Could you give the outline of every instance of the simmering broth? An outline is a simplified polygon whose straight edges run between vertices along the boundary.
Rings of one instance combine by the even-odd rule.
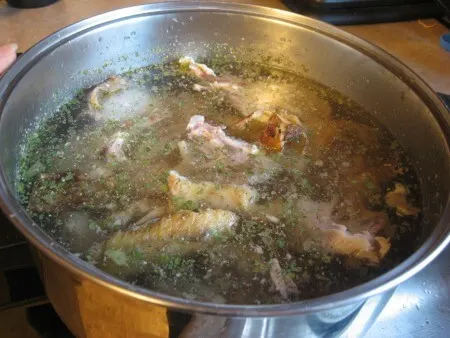
[[[201,65],[188,57],[177,62],[155,65],[110,78],[97,86],[83,90],[29,136],[18,171],[17,186],[23,204],[36,222],[68,249],[101,269],[135,284],[180,297],[222,303],[248,304],[281,303],[316,297],[344,290],[372,279],[395,266],[413,252],[421,214],[421,194],[416,174],[405,153],[389,132],[358,105],[337,92],[294,73],[257,64],[226,64],[208,60]]]

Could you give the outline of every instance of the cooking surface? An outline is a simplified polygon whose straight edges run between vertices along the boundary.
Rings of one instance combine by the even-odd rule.
[[[450,251],[448,248],[433,264],[418,275],[400,286],[369,333],[368,337],[390,336],[413,337],[419,336],[434,337],[442,337],[450,327]],[[344,29],[365,39],[383,48],[401,60],[426,80],[434,90],[450,94],[450,53],[444,51],[439,44],[439,37],[449,30],[435,20],[425,20],[426,26],[416,21],[386,24],[343,27]],[[0,35],[0,44],[15,41],[20,45],[20,51],[24,51],[32,45],[49,34],[67,25],[96,14],[126,6],[147,3],[152,1],[107,0],[90,1],[84,0],[63,0],[51,6],[39,9],[27,10],[20,10],[9,8],[4,1],[0,1],[0,31],[9,33]],[[19,238],[7,229],[11,226],[0,219],[0,264],[4,257],[2,251],[5,245],[17,242]],[[30,333],[18,332],[15,336],[11,330],[14,320],[9,319],[8,311],[0,314],[0,332],[6,333],[5,337],[36,337]],[[236,2],[250,3],[278,8],[285,8],[281,1],[248,1],[233,1]],[[0,307],[5,300],[0,290]],[[24,22],[33,22],[33,29],[29,29],[30,25],[24,25]],[[5,286],[0,278],[0,289]]]

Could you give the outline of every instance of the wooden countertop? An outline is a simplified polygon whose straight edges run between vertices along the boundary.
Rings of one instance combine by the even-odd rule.
[[[387,51],[399,59],[425,79],[434,90],[450,94],[450,53],[441,48],[439,42],[440,36],[449,31],[446,27],[434,20],[425,20],[426,25],[418,21],[403,22],[384,24],[349,26],[340,27],[371,42]],[[5,1],[0,0],[0,44],[11,42],[18,43],[20,51],[24,51],[48,35],[68,25],[91,16],[123,7],[148,3],[154,1],[144,0],[62,0],[50,6],[37,9],[15,9],[8,6]],[[287,9],[280,0],[233,0],[233,2],[248,3],[282,9]]]

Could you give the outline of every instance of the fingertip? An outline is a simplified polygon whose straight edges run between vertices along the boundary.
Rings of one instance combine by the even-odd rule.
[[[9,53],[4,56],[0,55],[0,74],[1,74],[14,62],[16,58],[16,54],[14,53]]]
[[[12,49],[14,53],[16,53],[18,49],[18,44],[16,43],[12,43],[10,44],[9,45],[11,49]]]
[[[0,45],[0,57],[5,57],[6,55],[13,54],[15,55],[18,49],[18,47],[17,43],[9,43],[11,44]]]

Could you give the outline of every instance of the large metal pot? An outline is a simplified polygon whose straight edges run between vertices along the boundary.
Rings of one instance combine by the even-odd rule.
[[[345,333],[350,336],[362,335],[376,318],[397,285],[422,269],[440,253],[449,241],[450,141],[449,114],[434,92],[417,76],[394,58],[366,42],[326,24],[308,18],[277,10],[243,5],[171,2],[122,9],[79,22],[50,36],[26,52],[0,80],[0,166],[0,194],[2,209],[34,247],[39,268],[50,300],[71,331],[79,337],[128,337],[167,336],[170,328],[171,336],[180,325],[171,325],[190,322],[183,334],[203,337],[221,335],[233,337],[280,336],[336,336]],[[422,234],[416,252],[400,265],[378,278],[360,286],[332,295],[291,304],[251,306],[219,305],[181,299],[154,292],[126,283],[99,270],[66,251],[29,218],[16,199],[14,179],[21,143],[27,131],[32,130],[50,113],[73,95],[78,88],[90,86],[105,79],[108,75],[186,54],[194,56],[206,56],[212,53],[234,54],[240,58],[251,58],[294,70],[338,90],[362,105],[391,130],[410,155],[419,174],[424,192],[424,214]]]

